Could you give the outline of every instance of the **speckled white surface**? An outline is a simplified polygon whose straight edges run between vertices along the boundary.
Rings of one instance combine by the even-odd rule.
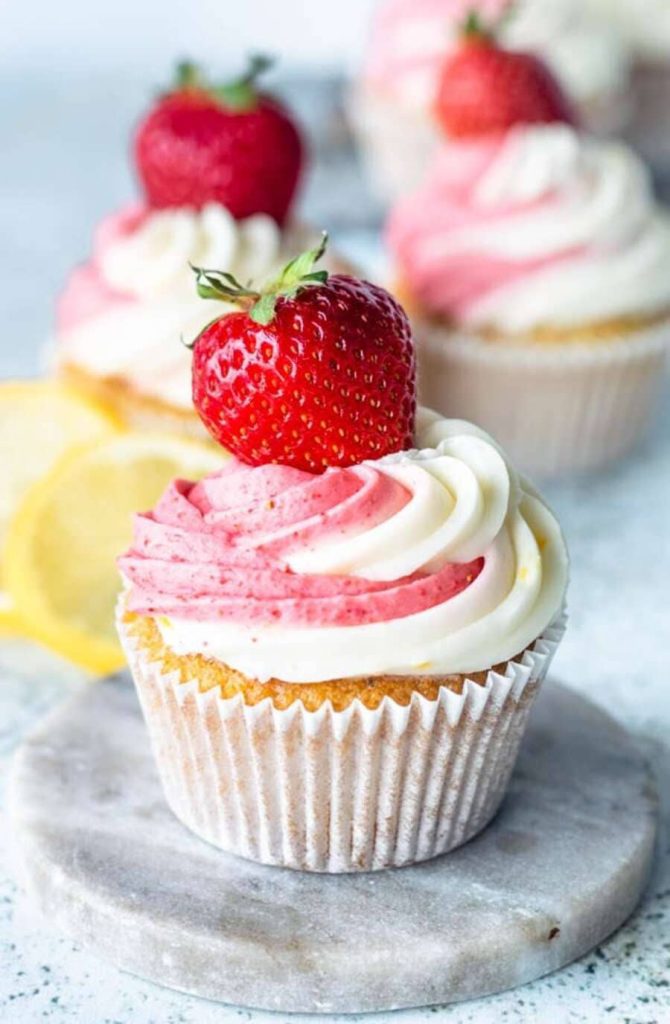
[[[469,1024],[666,1024],[670,1019],[670,405],[667,389],[656,435],[632,461],[593,481],[554,486],[546,490],[564,524],[574,559],[569,629],[554,666],[554,675],[590,696],[640,735],[660,778],[665,810],[658,865],[648,898],[629,924],[601,948],[560,973],[519,990],[474,1003],[365,1018],[374,1024],[425,1024],[430,1021]],[[4,114],[0,233],[13,244],[0,247],[0,286],[6,318],[13,326],[0,340],[2,374],[35,372],[38,349],[50,322],[50,295],[73,260],[85,254],[93,219],[130,193],[124,158],[125,134],[146,86],[120,82],[18,81],[0,77],[0,114]],[[222,1007],[162,989],[120,973],[50,933],[34,915],[9,879],[6,857],[7,825],[0,815],[0,1020],[5,1024],[177,1024],[282,1024],[290,1018]],[[9,754],[33,721],[83,683],[72,672],[54,673],[54,661],[14,643],[0,645],[0,775],[3,779]],[[337,220],[338,213],[350,214],[355,202],[346,190],[329,191],[323,174],[312,188],[309,207]],[[35,292],[35,268],[45,293]],[[98,116],[101,104],[110,116]]]

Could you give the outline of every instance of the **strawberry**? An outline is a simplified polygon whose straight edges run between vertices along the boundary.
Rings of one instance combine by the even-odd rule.
[[[229,273],[194,268],[200,296],[231,301],[243,307],[210,323],[193,343],[193,401],[201,419],[213,437],[242,460],[253,465],[273,462],[319,473],[329,466],[348,466],[411,447],[416,403],[414,349],[409,321],[399,304],[382,288],[347,275],[330,275],[313,267],[325,250],[326,235],[319,247],[295,258],[277,280],[261,292],[242,287]]]
[[[545,64],[532,54],[505,50],[496,43],[494,33],[483,26],[478,15],[471,11],[464,27],[462,44],[446,59],[440,74],[434,115],[449,137],[461,138],[505,131],[516,124],[560,122],[575,124],[574,113],[558,82]]]
[[[233,83],[217,87],[206,84],[194,64],[180,65],[176,89],[159,99],[139,126],[135,137],[134,152],[137,171],[150,206],[156,208],[187,206],[198,208],[211,201],[222,203],[238,220],[259,213],[268,214],[280,224],[284,222],[298,184],[302,162],[303,148],[300,135],[292,119],[279,103],[256,90],[256,78],[270,63],[264,58],[254,58],[247,74]]]

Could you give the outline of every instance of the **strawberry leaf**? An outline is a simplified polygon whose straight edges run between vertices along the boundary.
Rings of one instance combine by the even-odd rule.
[[[266,326],[271,322],[274,316],[276,303],[278,296],[272,293],[264,293],[260,298],[252,307],[249,312],[250,318],[260,325]]]
[[[242,113],[254,109],[258,101],[257,78],[274,64],[273,58],[263,55],[252,55],[249,59],[248,69],[243,74],[229,82],[217,85],[210,82],[194,62],[184,60],[177,65],[174,89],[178,91],[198,90],[207,94],[219,102],[230,111]]]
[[[207,299],[216,299],[241,305],[247,307],[260,298],[260,293],[241,285],[232,274],[221,271],[202,268],[189,264],[196,277],[196,287],[199,297]]]
[[[177,66],[175,80],[176,89],[181,90],[186,90],[198,88],[202,85],[201,73],[197,65],[193,62],[188,60],[183,60]]]
[[[189,264],[195,275],[198,295],[205,299],[216,299],[234,304],[245,310],[256,323],[267,326],[273,319],[278,298],[292,299],[304,288],[325,283],[328,279],[328,270],[314,270],[314,265],[325,253],[328,240],[327,232],[323,232],[319,244],[312,249],[300,254],[288,263],[278,277],[259,291],[243,285],[230,273],[213,269],[202,268]]]
[[[274,64],[273,58],[263,55],[252,55],[249,61],[249,67],[243,75],[233,81],[208,89],[227,109],[237,112],[245,112],[253,109],[256,105],[258,100],[257,81],[258,77]]]

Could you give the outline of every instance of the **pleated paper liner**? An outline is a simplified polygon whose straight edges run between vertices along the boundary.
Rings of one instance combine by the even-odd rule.
[[[277,710],[269,699],[248,707],[241,696],[223,699],[216,688],[201,693],[196,679],[182,684],[176,672],[163,672],[159,663],[150,660],[119,616],[119,631],[140,698],[167,801],[177,817],[196,834],[221,849],[261,863],[319,872],[353,872],[407,865],[445,853],[470,839],[490,821],[505,794],[529,711],[565,628],[563,613],[517,661],[509,662],[503,675],[490,671],[484,686],[467,680],[460,695],[444,688],[433,702],[415,694],[407,707],[386,699],[373,711],[356,700],[344,711],[334,711],[329,702],[309,713],[298,700],[287,709]]]
[[[670,323],[610,339],[587,342],[520,344],[489,342],[473,335],[448,331],[446,327],[417,322],[415,327],[419,356],[419,395],[422,403],[451,417],[469,419],[493,435],[519,469],[532,476],[546,478],[601,469],[631,452],[648,431],[660,392],[670,341]]]

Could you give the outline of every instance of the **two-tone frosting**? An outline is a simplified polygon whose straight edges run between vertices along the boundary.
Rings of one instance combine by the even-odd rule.
[[[511,48],[536,52],[544,58],[574,101],[587,106],[606,97],[617,97],[625,91],[629,71],[627,50],[607,19],[589,10],[583,0],[527,0],[516,5],[512,16],[506,19],[501,30],[501,40]],[[436,93],[438,76],[446,52],[455,45],[458,29],[473,6],[471,0],[392,0],[381,5],[373,26],[364,73],[365,83],[404,106],[424,110],[431,108]],[[496,19],[508,5],[506,0],[481,0],[475,6],[484,19]]]
[[[534,490],[516,475],[495,443],[477,427],[423,410],[418,416],[417,449],[315,475],[284,466],[248,466],[233,460],[218,473],[195,485],[175,481],[152,512],[136,517],[133,545],[119,563],[128,587],[127,609],[155,617],[166,645],[178,655],[202,653],[262,681],[274,677],[295,683],[380,674],[435,675],[483,670],[513,657],[531,645],[561,610],[567,581],[567,553],[557,521]]]
[[[401,279],[428,313],[443,316],[465,325],[519,333],[546,326],[571,327],[633,317],[652,317],[670,311],[670,216],[655,203],[648,172],[637,156],[624,145],[582,135],[565,124],[517,127],[504,136],[451,144],[442,149],[424,186],[397,206],[389,221],[388,240]]]
[[[206,325],[224,311],[220,302],[199,299],[189,264],[227,269],[243,281],[263,279],[276,271],[285,259],[285,243],[276,222],[262,214],[237,222],[223,206],[211,202],[198,211],[184,208],[152,211],[141,207],[130,207],[103,220],[96,233],[92,261],[74,270],[59,301],[57,323],[57,360],[72,364],[96,376],[122,378],[142,393],[183,409],[191,410],[190,353],[180,340],[191,342]]]

